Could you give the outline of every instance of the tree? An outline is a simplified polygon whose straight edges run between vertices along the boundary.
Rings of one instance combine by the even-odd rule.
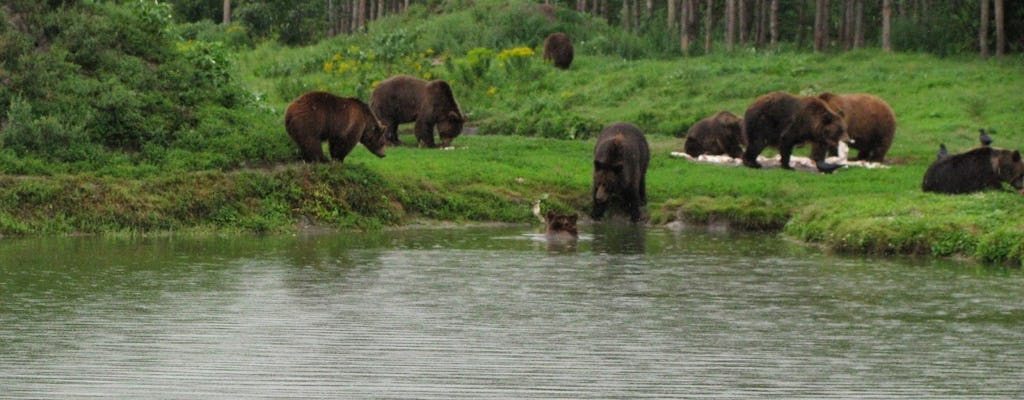
[[[988,50],[988,45],[989,13],[989,0],[981,0],[980,16],[979,39],[980,56],[986,59],[989,55]]]
[[[713,11],[713,0],[706,0],[705,29],[705,52],[710,54],[712,49],[712,39],[713,17],[712,11]]]
[[[778,22],[779,0],[771,0],[770,11],[769,23],[770,37],[770,44],[773,48],[777,46],[778,38]]]
[[[828,44],[829,38],[829,31],[828,27],[829,23],[829,0],[817,0],[816,5],[816,12],[814,30],[814,52],[821,52],[825,50]]]
[[[996,56],[1001,57],[1004,55],[1006,44],[1004,20],[1004,4],[1003,0],[994,0],[995,12],[996,38]]]
[[[883,0],[883,4],[882,13],[883,17],[882,38],[882,48],[884,52],[892,52],[891,37],[891,26],[892,4],[892,0]]]
[[[224,0],[223,3],[223,20],[222,18],[223,23],[227,25],[231,23],[231,5],[230,0]]]
[[[736,0],[726,0],[726,15],[725,22],[726,26],[725,33],[726,50],[731,52],[733,49],[736,32]]]

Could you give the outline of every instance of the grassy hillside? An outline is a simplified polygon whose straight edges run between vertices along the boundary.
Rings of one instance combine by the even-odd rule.
[[[997,147],[1024,148],[1024,115],[1019,112],[1020,93],[1024,93],[1024,62],[1020,59],[939,58],[921,54],[889,54],[870,49],[833,55],[745,50],[699,57],[667,57],[645,51],[643,41],[561,9],[553,21],[526,5],[500,8],[484,3],[437,16],[418,12],[378,21],[367,34],[329,39],[310,47],[291,48],[269,43],[232,50],[233,79],[252,95],[246,106],[233,109],[207,108],[187,139],[203,152],[168,149],[168,156],[151,163],[120,164],[98,172],[57,173],[53,177],[0,175],[0,234],[62,234],[74,232],[141,232],[188,229],[279,231],[306,225],[367,228],[436,220],[534,223],[529,204],[545,196],[547,208],[588,214],[593,137],[602,126],[621,120],[634,122],[647,132],[654,153],[648,177],[650,222],[727,223],[737,228],[778,231],[794,238],[849,252],[973,257],[987,261],[1020,264],[1024,254],[1024,197],[1008,191],[954,197],[920,193],[921,177],[942,142],[955,152],[977,145],[977,128],[993,129]],[[722,109],[741,114],[757,95],[776,90],[813,94],[823,92],[871,92],[888,101],[897,114],[898,127],[888,169],[843,169],[831,176],[774,169],[758,170],[695,164],[668,155],[683,148],[680,136],[695,121]],[[395,147],[381,160],[358,146],[343,165],[305,165],[283,131],[282,113],[288,102],[305,91],[318,89],[366,99],[374,83],[399,72],[449,80],[470,122],[453,151]],[[577,33],[577,59],[568,71],[557,70],[541,62],[538,47],[546,33],[558,29]],[[486,35],[484,26],[508,33],[503,36]],[[402,139],[414,142],[406,126]]]

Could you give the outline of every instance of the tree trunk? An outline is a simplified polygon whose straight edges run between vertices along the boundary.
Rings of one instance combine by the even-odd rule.
[[[989,55],[987,42],[988,40],[989,18],[989,0],[981,0],[980,16],[979,39],[980,56],[986,59]]]
[[[223,7],[222,22],[226,25],[231,23],[231,5],[230,0],[223,0]]]
[[[725,37],[726,51],[730,52],[733,51],[734,42],[736,34],[736,0],[726,0]]]
[[[891,37],[891,24],[892,4],[892,0],[883,0],[882,17],[883,24],[882,31],[882,48],[884,52],[892,52]]]
[[[630,15],[630,5],[628,0],[623,0],[622,2],[621,17],[622,30],[629,32],[630,30],[630,24],[631,20]]]
[[[779,0],[771,0],[770,11],[769,23],[770,37],[770,46],[774,48],[777,46],[778,40],[778,22]]]
[[[747,23],[746,0],[736,0],[738,3],[737,17],[738,21],[738,43],[742,46],[746,44],[747,38],[747,31],[749,27]]]
[[[679,22],[677,14],[677,0],[668,0],[666,5],[667,9],[667,22],[666,27],[671,33],[676,27]]]
[[[689,27],[690,0],[681,0],[679,6],[679,17],[680,29],[679,33],[680,37],[680,50],[684,55],[688,54],[690,44]]]
[[[1004,12],[1004,0],[994,0],[994,11],[996,34],[996,57],[1001,57],[1004,55],[1006,46]]]
[[[816,5],[816,10],[814,40],[814,52],[822,52],[827,48],[829,39],[829,31],[828,27],[829,23],[829,4],[828,0],[817,0]]]
[[[712,49],[712,40],[713,18],[713,0],[706,0],[705,31],[705,53],[710,54]]]
[[[854,14],[854,0],[844,0],[843,9],[843,16],[840,30],[842,38],[843,46],[845,51],[850,51],[853,47],[853,36]]]
[[[855,0],[854,36],[854,48],[860,49],[864,47],[863,13],[864,7],[863,0]]]

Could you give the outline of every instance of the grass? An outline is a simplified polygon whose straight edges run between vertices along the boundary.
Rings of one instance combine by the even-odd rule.
[[[216,126],[207,130],[232,132],[222,138],[227,152],[252,155],[249,164],[188,172],[188,166],[134,173],[39,176],[0,176],[0,235],[14,235],[202,230],[249,232],[292,231],[308,224],[337,228],[375,229],[424,221],[488,221],[534,223],[530,205],[537,199],[560,212],[588,213],[594,136],[601,127],[615,121],[630,121],[644,128],[653,149],[648,181],[650,223],[726,223],[738,229],[764,230],[845,252],[969,257],[988,262],[1022,265],[1024,248],[1024,198],[1008,190],[953,197],[920,192],[920,181],[941,142],[955,152],[977,145],[977,128],[995,130],[996,147],[1024,148],[1024,114],[1019,112],[1020,93],[1024,93],[1024,73],[1020,56],[986,60],[863,50],[834,54],[742,50],[699,57],[628,59],[617,53],[597,52],[604,37],[590,37],[578,46],[576,59],[569,71],[554,70],[535,56],[511,67],[495,62],[472,75],[451,66],[468,63],[467,49],[501,43],[490,55],[513,46],[536,46],[542,41],[515,43],[491,41],[449,49],[426,33],[433,16],[390,20],[407,30],[421,57],[430,50],[445,63],[416,71],[449,80],[476,133],[457,137],[454,151],[395,147],[381,160],[358,146],[344,164],[312,165],[280,159],[292,145],[285,134],[281,116],[287,103],[302,91],[322,89],[341,95],[367,98],[368,83],[392,73],[413,71],[414,57],[393,65],[363,64],[358,75],[325,71],[324,62],[353,49],[371,50],[383,32],[371,27],[371,34],[330,39],[309,47],[291,48],[269,43],[235,52],[236,78],[258,98],[251,110],[242,110],[230,119],[236,126]],[[870,92],[888,101],[898,116],[896,139],[888,157],[891,168],[871,170],[852,168],[826,175],[772,169],[758,170],[697,164],[668,156],[683,147],[682,133],[696,121],[723,109],[741,114],[756,96],[774,90],[811,94],[823,92]],[[472,20],[473,10],[448,18]],[[407,126],[402,133],[406,143],[414,142]]]

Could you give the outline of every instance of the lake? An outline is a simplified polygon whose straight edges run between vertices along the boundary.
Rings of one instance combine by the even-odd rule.
[[[611,223],[581,226],[580,240],[548,242],[534,226],[415,228],[365,233],[312,233],[276,236],[113,238],[81,237],[0,239],[0,397],[18,399],[127,398],[473,399],[718,398],[726,399],[799,398],[1024,398],[1024,273],[1017,269],[933,259],[848,257],[823,254],[821,250],[767,235],[719,230],[633,226]]]

